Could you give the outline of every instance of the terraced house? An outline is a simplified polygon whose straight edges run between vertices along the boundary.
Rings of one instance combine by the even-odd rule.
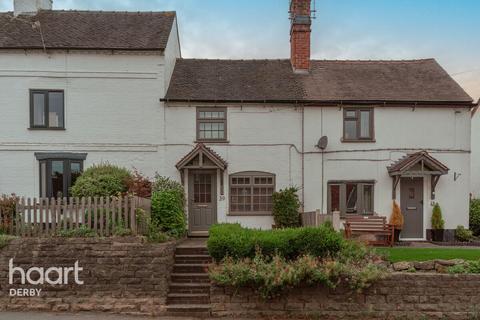
[[[299,186],[304,211],[340,212],[342,217],[349,215],[390,215],[393,198],[399,202],[405,217],[403,239],[425,239],[428,235],[432,205],[437,202],[441,204],[447,229],[453,230],[458,225],[468,226],[468,206],[470,187],[470,129],[473,101],[434,59],[391,61],[346,61],[312,60],[310,56],[311,16],[309,0],[291,0],[289,9],[291,22],[291,58],[275,60],[219,60],[185,59],[181,57],[175,12],[134,12],[54,11],[50,0],[15,0],[15,12],[0,13],[0,106],[2,113],[0,132],[0,192],[31,196],[67,195],[78,174],[86,167],[104,161],[138,169],[149,176],[156,172],[182,181],[188,194],[189,234],[203,236],[214,222],[237,222],[250,227],[268,228],[272,227],[271,196],[273,192],[291,185]]]

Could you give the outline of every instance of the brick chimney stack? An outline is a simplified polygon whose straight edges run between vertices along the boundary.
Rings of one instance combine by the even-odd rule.
[[[291,29],[290,33],[291,53],[291,62],[294,72],[307,73],[310,68],[310,49],[311,27],[311,0],[290,0],[290,11]]]

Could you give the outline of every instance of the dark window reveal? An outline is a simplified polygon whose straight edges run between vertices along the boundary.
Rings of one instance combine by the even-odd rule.
[[[346,108],[344,111],[344,126],[343,141],[373,141],[374,139],[373,112],[373,108],[359,109],[353,109]]]
[[[261,172],[242,172],[230,175],[230,214],[271,214],[272,208],[272,195],[275,190],[275,177],[273,174]]]
[[[342,216],[349,215],[366,215],[374,213],[374,182],[368,181],[336,181],[334,182],[329,182],[328,187],[328,211],[332,212],[336,211],[340,212]]]
[[[227,137],[227,108],[197,108],[197,141],[226,141]]]
[[[30,90],[30,128],[35,129],[64,129],[64,92],[59,90]]]

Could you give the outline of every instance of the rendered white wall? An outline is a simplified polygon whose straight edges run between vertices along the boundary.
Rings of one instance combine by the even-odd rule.
[[[468,226],[468,199],[470,184],[470,112],[466,109],[455,109],[451,108],[437,109],[418,108],[414,111],[409,108],[391,108],[377,107],[374,111],[375,135],[376,143],[341,143],[343,128],[342,120],[343,111],[336,108],[306,108],[305,140],[306,151],[319,152],[314,146],[321,134],[329,136],[329,144],[324,155],[324,173],[322,185],[321,160],[321,153],[313,153],[305,156],[305,172],[308,173],[305,186],[305,210],[310,211],[322,207],[322,192],[323,194],[323,212],[327,211],[327,184],[329,180],[376,180],[375,189],[374,208],[378,214],[389,216],[391,212],[392,201],[391,197],[392,181],[387,172],[387,166],[406,154],[421,149],[431,149],[430,154],[450,168],[449,174],[441,177],[436,189],[436,201],[441,205],[447,229],[454,229],[458,225]],[[426,176],[424,191],[424,218],[425,228],[430,228],[430,221],[432,206],[430,199],[430,180]],[[400,186],[397,186],[397,201],[400,202]],[[461,174],[455,182],[454,173]],[[323,130],[319,130],[323,123]]]
[[[480,197],[480,111],[477,111],[472,119],[472,128],[471,133],[472,144],[471,167],[472,172],[471,177],[471,192],[473,197],[478,198]]]

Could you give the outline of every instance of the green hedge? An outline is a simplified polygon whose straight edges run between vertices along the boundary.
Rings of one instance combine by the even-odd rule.
[[[130,178],[131,180],[131,173],[125,168],[103,162],[102,164],[94,165],[84,171],[71,188],[71,194],[75,197],[86,197],[105,196],[103,197],[117,196],[128,191],[127,183]]]
[[[265,231],[260,230],[243,228],[238,224],[217,224],[210,228],[208,243],[207,244],[210,255],[217,261],[221,261],[226,257],[230,257],[235,259],[248,258],[254,258],[257,248],[266,256],[272,256],[276,254],[288,259],[293,259],[299,256],[306,254],[312,255],[318,257],[325,257],[334,255],[340,251],[343,247],[345,242],[341,234],[326,226],[303,228],[293,228],[269,230]]]

